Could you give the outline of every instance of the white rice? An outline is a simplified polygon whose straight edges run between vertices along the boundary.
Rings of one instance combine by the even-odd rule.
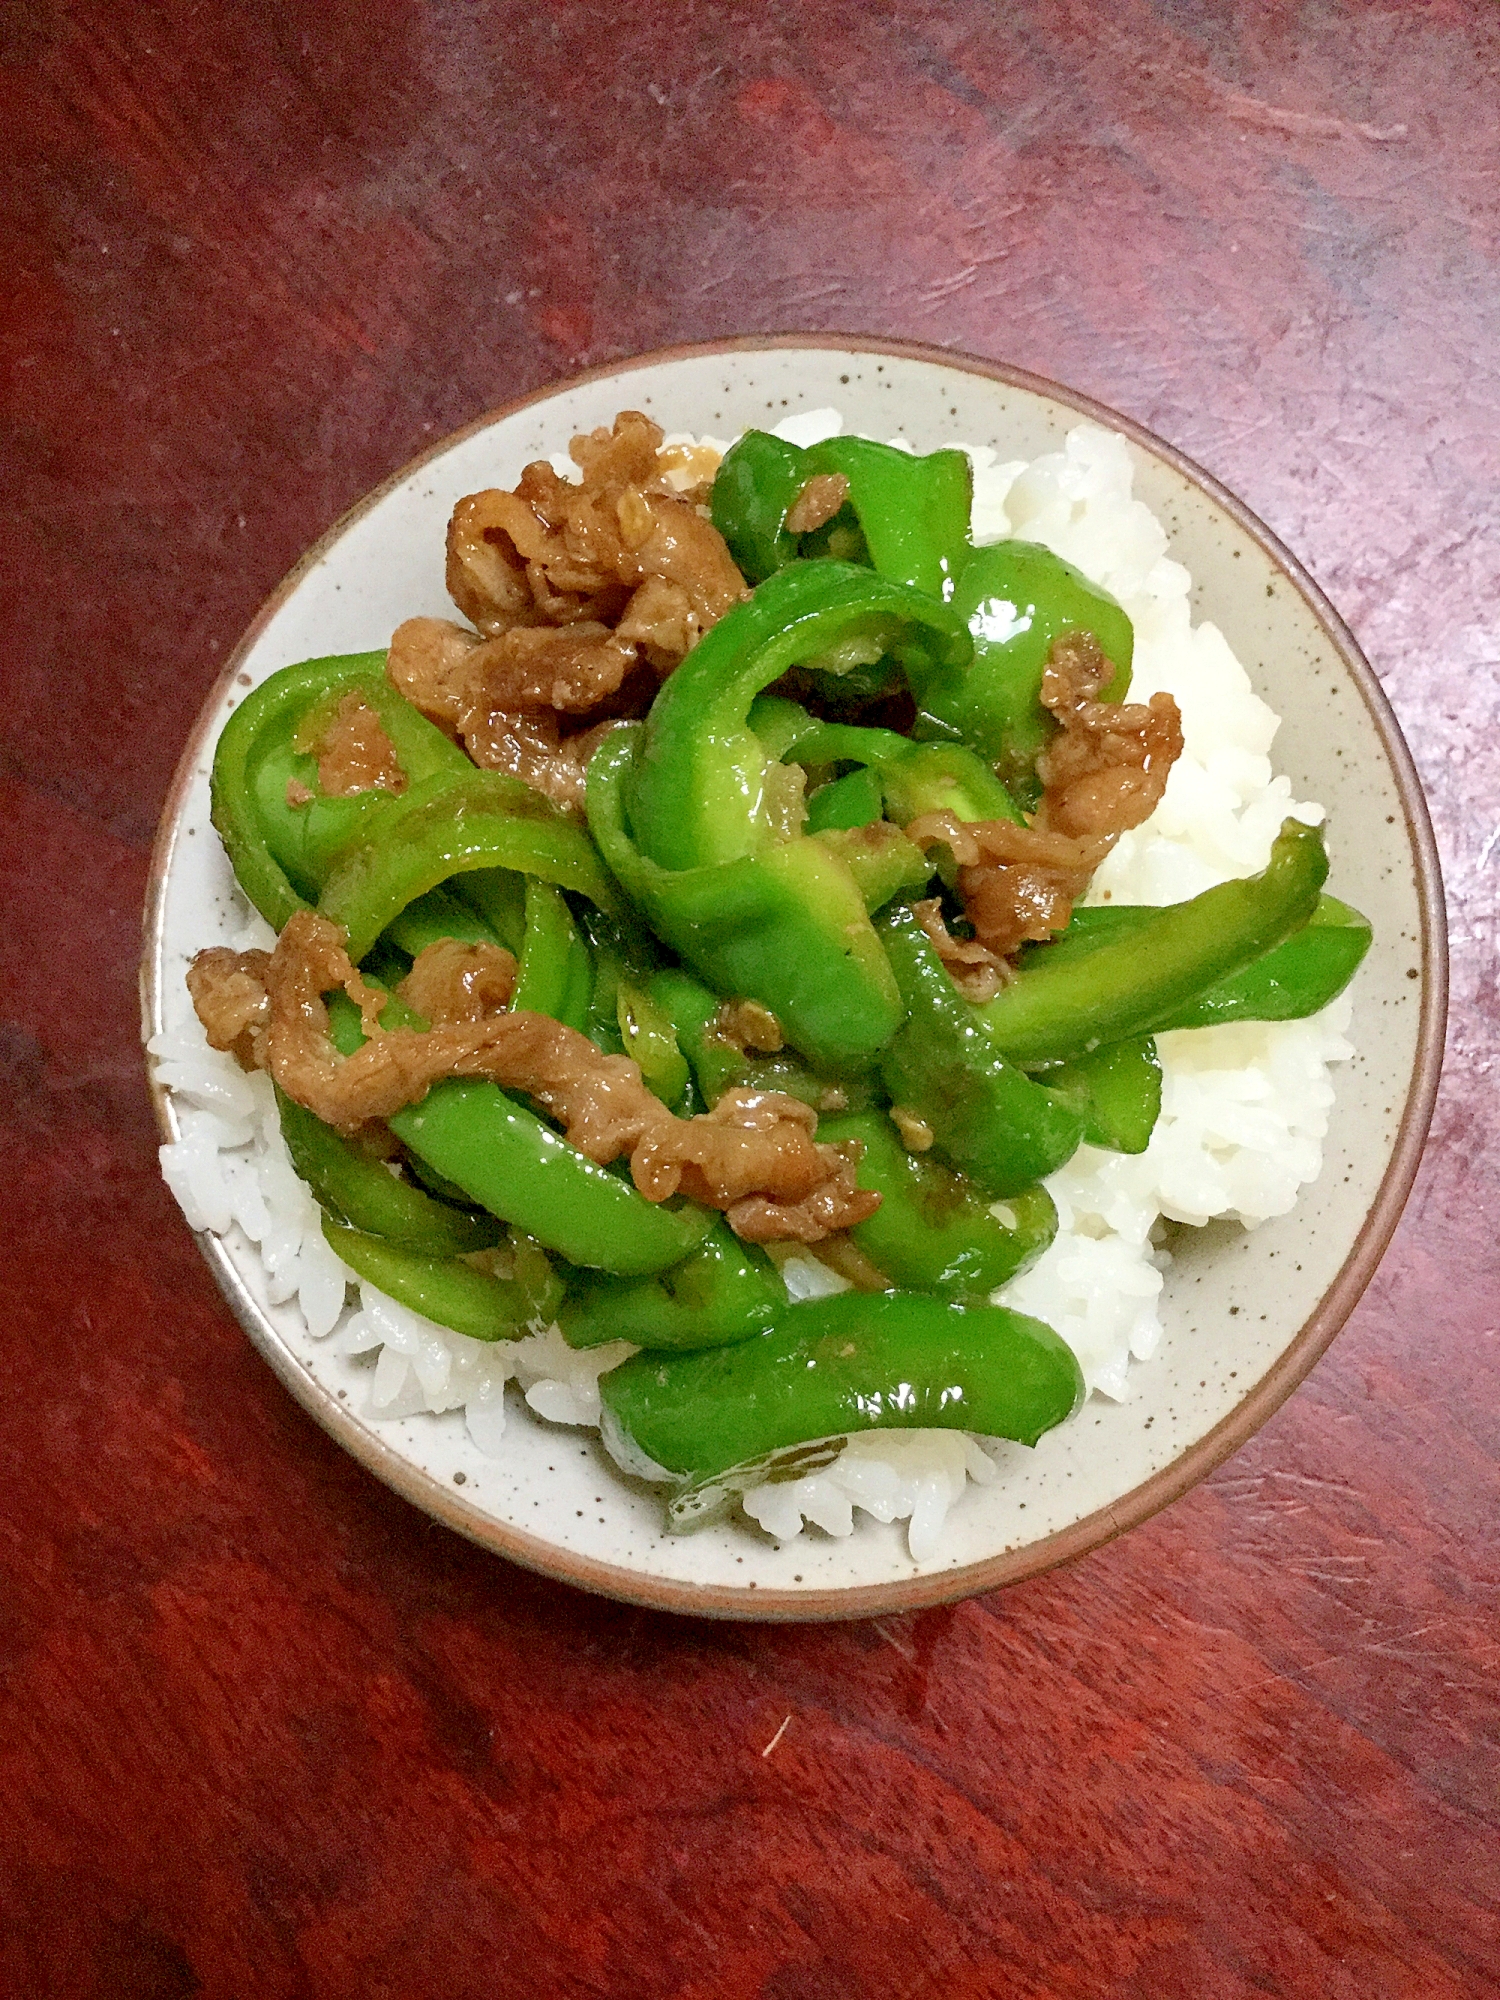
[[[1293,1023],[1241,1024],[1160,1036],[1163,1110],[1147,1151],[1132,1157],[1085,1147],[1047,1182],[1059,1209],[1059,1234],[1045,1255],[994,1297],[1049,1322],[1075,1350],[1090,1390],[1118,1400],[1128,1394],[1130,1360],[1147,1361],[1160,1341],[1164,1219],[1193,1225],[1224,1216],[1251,1228],[1292,1208],[1300,1188],[1317,1177],[1333,1094],[1328,1065],[1349,1057],[1349,1000],[1343,996],[1317,1016]],[[1132,469],[1124,440],[1093,425],[1079,425],[1058,454],[1001,464],[989,448],[969,449],[975,475],[974,534],[982,542],[1015,535],[1046,544],[1116,596],[1135,625],[1133,698],[1169,690],[1182,711],[1186,748],[1151,819],[1121,840],[1094,880],[1088,901],[1165,904],[1265,867],[1276,832],[1288,812],[1316,825],[1323,808],[1293,801],[1287,780],[1273,775],[1268,753],[1278,724],[1215,625],[1190,622],[1188,572],[1168,558],[1166,532],[1131,491]],[[531,1413],[553,1423],[598,1427],[598,1376],[635,1351],[625,1344],[574,1353],[553,1327],[514,1342],[480,1343],[431,1323],[353,1277],[325,1244],[316,1203],[290,1166],[268,1077],[247,1075],[208,1046],[184,993],[164,996],[171,1026],[149,1042],[159,1081],[173,1093],[181,1137],[161,1149],[162,1171],[192,1227],[224,1234],[235,1228],[259,1247],[268,1303],[298,1302],[310,1332],[352,1355],[375,1353],[367,1414],[380,1420],[462,1408],[473,1446],[492,1457],[504,1451],[508,1383],[514,1380]],[[998,1474],[980,1443],[958,1433],[929,1431],[864,1433],[823,1470],[745,1493],[742,1511],[780,1541],[811,1523],[832,1536],[852,1533],[857,1509],[879,1521],[906,1520],[912,1557],[923,1562],[936,1552],[946,1512],[972,1480],[987,1484]],[[806,445],[842,429],[838,412],[818,410],[783,421],[779,434]],[[794,1297],[844,1288],[809,1255],[784,1269]],[[271,943],[270,930],[251,914],[241,946]]]

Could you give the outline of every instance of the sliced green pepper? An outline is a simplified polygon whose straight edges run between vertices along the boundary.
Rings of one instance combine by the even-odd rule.
[[[1161,1111],[1162,1073],[1154,1038],[1145,1036],[1105,1045],[1040,1072],[1039,1079],[1066,1097],[1076,1092],[1086,1108],[1083,1142],[1128,1155],[1145,1151]]]
[[[911,740],[894,731],[831,721],[812,715],[804,706],[778,695],[757,696],[748,713],[748,724],[768,757],[781,761],[793,761],[810,768],[844,762],[860,765],[882,765],[911,751]]]
[[[452,1257],[432,1256],[382,1237],[368,1235],[325,1217],[322,1230],[333,1251],[361,1277],[402,1305],[443,1326],[477,1340],[490,1341],[519,1337],[532,1324],[549,1318],[560,1286],[540,1298],[534,1285],[515,1279],[500,1279]]]
[[[622,1456],[648,1459],[683,1482],[668,1519],[679,1528],[709,1519],[730,1488],[767,1469],[779,1456],[816,1441],[879,1428],[955,1428],[1030,1444],[1071,1414],[1083,1397],[1079,1364],[1058,1335],[1035,1319],[992,1306],[961,1308],[921,1294],[896,1293],[849,1293],[788,1306],[764,1333],[726,1347],[684,1355],[641,1353],[599,1379],[607,1434]]]
[[[803,450],[761,431],[746,431],[726,455],[716,476],[711,503],[712,516],[745,576],[757,584],[803,555],[824,554],[829,531],[802,538],[786,529],[786,518],[808,480],[819,474],[840,474],[848,483],[846,509],[857,524],[872,566],[882,575],[942,598],[948,595],[969,551],[972,475],[966,454],[949,448],[921,456],[873,440],[841,435]]]
[[[646,987],[630,979],[621,979],[616,988],[616,1015],[623,1051],[639,1064],[645,1084],[669,1108],[680,1105],[690,1081],[689,1063],[681,1050],[672,1020]]]
[[[792,662],[849,634],[879,630],[898,653],[948,656],[968,643],[945,606],[845,564],[826,562],[783,569],[717,624],[662,687],[642,734],[623,729],[602,743],[589,772],[589,822],[607,862],[658,932],[723,993],[756,998],[777,1013],[789,1041],[818,1063],[850,1067],[867,1061],[889,1038],[899,1020],[899,999],[868,920],[862,886],[835,848],[818,837],[778,838],[764,810],[768,758],[746,718],[755,694]],[[879,859],[887,865],[895,849],[887,842]]]
[[[959,1301],[982,1299],[1041,1254],[1056,1233],[1057,1215],[1051,1196],[1040,1186],[1021,1191],[1008,1202],[1014,1226],[1004,1226],[972,1182],[929,1154],[909,1152],[884,1113],[870,1111],[819,1120],[818,1139],[832,1144],[857,1139],[865,1148],[856,1171],[857,1185],[881,1193],[881,1208],[849,1232],[861,1251],[899,1288],[928,1291]]]
[[[948,599],[971,551],[969,533],[972,508],[972,474],[967,454],[951,448],[920,455],[869,439],[839,435],[808,449],[809,474],[839,473],[849,481],[848,504],[859,523],[873,568],[881,575],[912,586],[940,599]]]
[[[900,826],[924,813],[947,810],[963,821],[1001,819],[1023,824],[1023,816],[1007,789],[981,757],[958,743],[908,744],[904,755],[880,766],[888,817]]]
[[[649,982],[651,995],[671,1022],[678,1045],[689,1061],[704,1104],[711,1109],[730,1087],[780,1092],[819,1109],[827,1108],[831,1098],[844,1108],[853,1103],[865,1104],[870,1094],[868,1087],[847,1076],[836,1085],[790,1052],[752,1054],[713,1032],[720,1005],[719,997],[688,972],[674,968],[658,971]]]
[[[884,792],[878,772],[863,767],[817,789],[809,796],[806,830],[809,835],[826,831],[862,829],[882,817],[884,810]]]
[[[432,943],[451,940],[467,944],[500,942],[489,922],[467,903],[444,888],[435,888],[406,906],[386,929],[383,940],[413,960]]]
[[[1085,1123],[1082,1109],[1029,1078],[1008,1059],[977,1017],[981,1013],[961,998],[930,940],[909,907],[897,905],[879,918],[879,930],[907,1008],[907,1019],[882,1058],[882,1075],[894,1105],[926,1122],[942,1152],[993,1199],[1016,1195],[1065,1162],[1079,1145]]]
[[[650,712],[626,795],[631,831],[643,855],[665,869],[683,870],[736,860],[770,848],[777,838],[764,813],[767,756],[747,718],[753,698],[787,668],[851,637],[872,636],[903,660],[963,663],[972,649],[961,622],[944,604],[911,589],[845,563],[798,563],[776,574],[717,622],[663,685]]]
[[[470,767],[465,774],[442,774],[391,800],[375,828],[342,850],[321,888],[317,908],[347,931],[350,956],[358,963],[389,924],[416,898],[468,871],[511,870],[577,891],[607,909],[615,904],[615,895],[586,836],[548,800],[516,777]]]
[[[962,569],[952,600],[973,638],[972,664],[940,665],[917,661],[907,670],[919,708],[917,735],[960,739],[998,769],[999,776],[1024,807],[1033,808],[1041,794],[1034,764],[1058,726],[1039,700],[1042,680],[1055,640],[1076,629],[1091,632],[1117,671],[1100,698],[1121,701],[1129,688],[1134,628],[1115,600],[1060,557],[1038,544],[1007,540],[976,550]]]
[[[899,893],[916,893],[927,886],[936,870],[936,862],[889,821],[877,819],[857,828],[822,830],[808,837],[838,857],[848,870],[859,889],[866,911],[872,915]]]
[[[902,1018],[899,994],[870,923],[860,886],[843,861],[819,838],[796,839],[726,864],[676,870],[660,867],[639,850],[624,827],[622,781],[633,764],[638,728],[625,727],[600,744],[588,771],[589,824],[609,868],[663,937],[722,994],[757,999],[778,1016],[787,1039],[816,1063],[838,1068],[866,1063],[890,1037]]]
[[[1355,909],[1324,892],[1306,925],[1249,965],[1167,1013],[1152,1025],[1156,1033],[1247,1020],[1276,1021],[1304,1018],[1323,1009],[1346,988],[1369,948],[1372,933],[1368,920]],[[1023,971],[1042,964],[1063,964],[1108,940],[1137,934],[1160,914],[1160,906],[1107,904],[1075,910],[1070,924],[1047,944],[1027,947],[1019,959]]]
[[[483,868],[463,872],[453,878],[448,893],[460,904],[474,911],[490,928],[498,942],[519,957],[524,944],[526,923],[525,890],[528,878],[507,868]]]
[[[644,1348],[685,1351],[727,1344],[758,1333],[788,1302],[785,1287],[765,1254],[743,1244],[721,1220],[688,1258],[652,1279],[624,1280],[577,1274],[557,1317],[565,1339],[576,1348],[589,1348],[622,1338]]]
[[[421,1102],[398,1111],[387,1123],[409,1149],[466,1197],[575,1264],[635,1276],[651,1274],[679,1261],[701,1241],[714,1219],[707,1209],[650,1203],[624,1178],[589,1159],[535,1114],[486,1080],[448,1078],[435,1083]],[[341,994],[329,998],[330,1035],[343,1054],[352,1054],[363,1042],[359,1011]],[[387,1027],[422,1025],[421,1020],[394,998],[381,1016]]]
[[[1156,1030],[1220,982],[1251,966],[1308,922],[1315,909],[1328,866],[1322,831],[1288,817],[1275,840],[1268,867],[1259,875],[1218,885],[1189,900],[1153,911],[1149,920],[1116,935],[1087,952],[1072,951],[1054,963],[1041,952],[1013,982],[973,1014],[977,1026],[1013,1061],[1031,1064],[1063,1059]]]
[[[785,530],[785,519],[810,475],[804,450],[768,433],[752,429],[745,431],[725,455],[715,477],[710,504],[713,523],[727,543],[737,566],[753,586],[797,558],[799,538]]]
[[[384,673],[385,652],[314,659],[279,671],[243,698],[227,719],[216,747],[211,778],[212,816],[241,887],[263,917],[277,929],[315,893],[323,871],[314,861],[342,847],[389,807],[396,795],[376,788],[339,799],[317,796],[317,759],[292,747],[298,726],[318,705],[345,693],[356,692],[379,714],[410,786],[441,772],[472,769],[466,754],[392,689]],[[315,795],[301,808],[287,804],[287,783],[294,777]]]
[[[435,1198],[392,1174],[382,1162],[362,1156],[343,1137],[278,1089],[277,1100],[281,1126],[296,1171],[324,1208],[355,1229],[440,1257],[451,1257],[498,1243],[501,1231],[493,1216],[470,1213]]]
[[[593,962],[560,889],[536,876],[527,876],[525,887],[526,929],[511,1006],[512,1010],[539,1012],[583,1032],[587,1030],[593,981]]]

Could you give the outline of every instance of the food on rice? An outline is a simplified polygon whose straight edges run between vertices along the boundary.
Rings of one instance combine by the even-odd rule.
[[[510,824],[483,857],[523,870],[526,894],[478,906],[464,871],[370,897],[381,857],[346,861],[388,800],[430,841],[443,749],[521,780],[591,827],[627,890],[637,863],[602,828],[589,763],[626,786],[639,768],[639,727],[684,661],[709,662],[702,636],[776,598],[787,556],[852,574],[846,636],[793,666],[757,708],[768,746],[751,854],[821,841],[875,909],[909,910],[912,948],[929,953],[954,1007],[981,1019],[1049,953],[1093,946],[1087,917],[1178,903],[1266,868],[1285,820],[1318,821],[1270,771],[1271,717],[1213,627],[1190,625],[1184,576],[1130,485],[1124,444],[1089,425],[1034,465],[997,466],[991,452],[933,454],[934,519],[962,504],[976,544],[1052,551],[1098,620],[1049,637],[1031,712],[974,711],[935,615],[902,628],[869,563],[911,593],[933,580],[933,543],[897,539],[877,493],[864,520],[850,502],[871,489],[860,441],[835,438],[822,460],[792,454],[833,427],[822,413],[787,424],[771,470],[796,473],[771,530],[729,532],[754,596],[704,513],[724,518],[714,447],[663,448],[656,428],[634,415],[574,445],[581,481],[533,466],[514,494],[477,494],[454,510],[449,588],[476,630],[416,619],[397,630],[383,683],[331,690],[300,720],[278,797],[280,853],[234,854],[244,884],[278,925],[201,956],[193,976],[200,1017],[152,1041],[160,1076],[183,1108],[163,1169],[195,1227],[238,1227],[260,1245],[271,1299],[298,1296],[311,1330],[378,1357],[370,1399],[376,1415],[463,1407],[480,1449],[500,1449],[508,1379],[551,1421],[597,1423],[627,1470],[672,1478],[679,1526],[735,1498],[770,1533],[849,1532],[853,1507],[909,1523],[913,1555],[931,1556],[947,1504],[994,1466],[971,1438],[919,1428],[820,1438],[783,1427],[744,1464],[652,1461],[628,1422],[677,1435],[641,1387],[649,1354],[688,1350],[659,1379],[700,1400],[720,1363],[692,1345],[717,1314],[742,1337],[723,1366],[752,1371],[778,1340],[797,1366],[797,1302],[864,1288],[888,1303],[841,1307],[840,1329],[900,1317],[903,1279],[882,1269],[906,1179],[873,1180],[879,1130],[973,1201],[992,1196],[995,1237],[1023,1244],[997,1292],[995,1382],[1057,1349],[1085,1387],[1117,1396],[1158,1339],[1163,1220],[1280,1214],[1316,1171],[1348,1000],[1285,1021],[1240,1018],[1140,1037],[1111,1082],[1089,1051],[1017,1078],[1075,1124],[1021,1185],[964,1156],[945,1104],[903,1101],[901,1064],[844,1063],[795,981],[726,980],[712,952],[678,969],[657,942],[629,963],[609,882],[563,843],[532,842],[530,876]],[[483,1075],[533,1101],[587,1161],[628,1157],[636,1190],[658,1203],[679,1190],[724,1210],[730,1230],[652,1250],[628,1279],[556,1271],[512,1221],[511,1245],[428,1259],[392,1231],[372,1262],[350,1215],[329,1220],[290,1168],[266,1071],[321,1118],[415,1198],[464,1202],[407,1136],[433,1079]],[[954,753],[940,794],[915,801],[894,777],[912,723],[937,741],[953,714],[967,717],[985,766],[976,777]],[[346,879],[315,848],[313,801],[340,801]],[[697,864],[741,861],[721,814],[698,835]],[[1006,763],[1029,812],[973,804]],[[667,786],[658,859],[681,867],[683,831]],[[1034,1196],[1057,1221],[1050,1247],[1015,1212]],[[361,1275],[359,1310],[348,1314],[340,1243]],[[636,779],[634,836],[651,823],[650,784]],[[949,1284],[975,1329],[989,1324],[974,1292]],[[1123,613],[1132,700],[1119,675]],[[382,1023],[394,987],[410,1014]],[[878,1016],[884,955],[867,983]],[[501,798],[469,793],[471,819]],[[1027,1414],[993,1419],[1024,1438]],[[824,1144],[820,1129],[870,1135]]]

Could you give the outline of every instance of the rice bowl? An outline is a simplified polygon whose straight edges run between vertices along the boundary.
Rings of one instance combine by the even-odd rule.
[[[176,1097],[167,1173],[194,1226],[225,1238],[217,1257],[305,1398],[362,1439],[361,1457],[415,1464],[424,1505],[443,1479],[443,1517],[540,1565],[628,1596],[766,1615],[824,1615],[959,1593],[1038,1565],[1038,1549],[1184,1461],[1182,1442],[1202,1446],[1291,1345],[1309,1309],[1333,1284],[1398,1137],[1393,1113],[1374,1145],[1350,1132],[1333,1153],[1346,1219],[1309,1249],[1291,1203],[1316,1172],[1333,1099],[1328,1066],[1349,1057],[1347,998],[1309,1021],[1202,1030],[1162,1039],[1166,1097],[1162,1125],[1144,1156],[1078,1155],[1052,1181],[1065,1223],[1052,1249],[1001,1296],[1059,1327],[1098,1393],[1072,1427],[1030,1454],[927,1433],[863,1439],[826,1472],[760,1489],[746,1504],[776,1544],[743,1525],[671,1545],[651,1526],[652,1500],[602,1469],[597,1446],[541,1426],[595,1422],[603,1350],[577,1355],[549,1334],[485,1350],[371,1294],[346,1310],[343,1273],[317,1231],[316,1209],[270,1141],[269,1086],[209,1060],[173,990],[172,957],[213,936],[238,944],[247,914],[204,840],[182,872],[200,750],[171,828],[147,983],[162,1014],[148,1016],[159,1083]],[[1115,592],[1137,625],[1136,686],[1169,688],[1183,709],[1188,753],[1151,821],[1124,839],[1096,878],[1092,898],[1163,903],[1259,867],[1287,810],[1313,817],[1266,759],[1276,721],[1212,621],[1190,621],[1188,576],[1148,508],[1131,497],[1132,472],[1156,473],[1180,539],[1187,482],[1031,390],[925,358],[864,356],[871,414],[893,409],[880,377],[908,370],[908,396],[879,433],[915,433],[923,450],[964,435],[997,440],[977,447],[975,527],[980,540],[1004,531],[1047,543]],[[338,537],[276,616],[242,652],[256,677],[312,644],[381,643],[380,630],[327,632]],[[1398,967],[1367,985],[1375,1022],[1376,1096],[1396,1107],[1418,1043],[1418,995]],[[722,357],[658,362],[662,420],[725,436]],[[1422,921],[1404,831],[1384,834],[1387,910],[1372,910],[1382,944],[1409,957]],[[1335,833],[1380,802],[1407,806],[1388,762],[1369,784],[1375,728],[1343,706],[1367,734],[1356,788],[1336,765]],[[430,464],[386,493],[435,515],[468,473]],[[1158,1217],[1266,1225],[1255,1236],[1165,1243]],[[744,374],[783,372],[791,351],[750,349],[732,359]],[[1255,539],[1239,528],[1242,571],[1278,578]],[[1192,1294],[1218,1294],[1209,1330],[1182,1324]],[[1271,1258],[1299,1267],[1281,1300],[1265,1299]],[[973,400],[940,429],[914,392],[927,381],[926,402]],[[546,422],[550,446],[593,415],[579,406]],[[852,372],[849,352],[816,350],[824,381]],[[1165,1339],[1174,1372],[1152,1392],[1150,1355]],[[873,431],[870,419],[840,381],[850,429]],[[736,384],[745,423],[767,382]],[[294,611],[326,620],[316,640],[296,636]],[[697,368],[690,398],[670,395],[670,375]],[[1394,1176],[1408,1171],[1414,1122],[1409,1113]],[[1331,652],[1303,600],[1289,611]],[[1110,1463],[1101,1471],[1092,1433],[1108,1426]],[[364,515],[343,538],[344,562],[357,556]],[[964,1497],[941,1536],[943,1513],[972,1479],[984,1487]],[[1204,520],[1224,531],[1213,501],[1199,493]],[[1362,1044],[1368,973],[1357,988]],[[549,417],[545,402],[505,421]],[[476,1513],[515,1531],[490,1536]],[[447,449],[472,455],[479,431]],[[561,393],[586,404],[591,383]],[[1413,1087],[1418,1122],[1428,1078]]]

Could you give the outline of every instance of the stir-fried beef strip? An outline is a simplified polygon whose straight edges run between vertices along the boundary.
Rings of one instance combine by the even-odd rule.
[[[560,627],[521,627],[485,640],[448,621],[418,617],[404,622],[393,635],[386,669],[393,685],[427,716],[452,733],[466,735],[495,711],[551,710],[562,714],[585,714],[618,689],[636,658],[632,646],[593,620]]]
[[[813,531],[825,525],[836,516],[848,496],[849,482],[845,475],[838,473],[822,473],[811,476],[799,491],[785,518],[785,528],[789,533],[800,534]]]
[[[941,842],[949,847],[959,865],[958,884],[966,915],[978,941],[998,960],[1016,951],[1023,942],[1044,939],[1067,924],[1073,901],[1081,895],[1112,846],[1112,837],[1086,841],[1005,820],[962,821],[946,809],[923,814],[906,826],[907,837],[924,847]]]
[[[992,998],[1013,974],[1006,961],[978,941],[953,937],[943,918],[940,898],[933,897],[912,904],[913,912],[944,963],[956,988],[973,1004],[979,1005]]]
[[[602,1053],[587,1037],[539,1013],[499,1011],[514,972],[509,953],[440,943],[419,956],[402,990],[413,1006],[433,1009],[430,1030],[380,1028],[385,995],[365,982],[349,960],[340,929],[310,910],[290,917],[272,954],[217,950],[199,954],[189,980],[195,1006],[214,1046],[234,1047],[325,1122],[348,1135],[421,1099],[442,1076],[483,1076],[532,1098],[561,1125],[569,1142],[602,1165],[629,1154],[632,1177],[645,1198],[659,1202],[678,1192],[725,1212],[732,1228],[754,1241],[791,1237],[811,1243],[863,1220],[879,1206],[879,1196],[854,1187],[858,1144],[818,1145],[815,1111],[779,1093],[732,1090],[707,1114],[680,1121],[646,1089],[635,1061]],[[354,1056],[340,1057],[329,1037],[325,993],[341,989],[360,1006],[368,1040]]]
[[[699,503],[718,459],[709,447],[661,449],[661,429],[639,413],[626,411],[611,426],[572,440],[581,482],[566,481],[546,460],[528,465],[514,491],[486,490],[460,500],[449,524],[447,577],[450,594],[474,629],[434,617],[409,619],[393,635],[387,669],[392,684],[424,714],[465,746],[476,764],[518,776],[570,811],[582,811],[586,763],[597,739],[577,743],[558,718],[611,722],[644,714],[659,683],[728,608],[749,594],[726,546]]]
[[[261,1067],[265,1032],[269,1024],[269,1000],[265,984],[271,955],[261,949],[236,953],[225,946],[201,950],[189,965],[185,982],[211,1047],[230,1053],[245,1071]]]
[[[378,713],[355,691],[347,691],[330,710],[324,709],[305,720],[294,741],[296,748],[317,757],[319,790],[326,797],[349,797],[376,788],[399,794],[407,788],[407,777]],[[287,804],[297,806],[309,803],[317,794],[294,778],[287,786]]]
[[[758,1001],[742,999],[721,1003],[709,1030],[716,1039],[743,1053],[749,1048],[764,1053],[779,1053],[785,1045],[781,1025],[775,1014]]]
[[[1172,696],[1159,692],[1147,703],[1103,703],[1095,698],[1113,671],[1090,633],[1066,634],[1056,642],[1043,678],[1041,698],[1061,726],[1037,764],[1045,788],[1039,811],[1029,827],[1002,820],[961,822],[947,810],[922,815],[906,827],[907,836],[923,846],[946,843],[959,866],[958,885],[975,937],[998,961],[1029,941],[1042,941],[1067,924],[1074,904],[1122,833],[1144,822],[1159,802],[1183,742],[1180,715]],[[946,961],[951,956],[928,926]]]
[[[530,464],[512,493],[494,489],[469,496],[456,507],[449,530],[448,585],[457,606],[484,636],[495,636],[519,626],[597,622],[616,627],[643,589],[650,594],[636,610],[634,622],[652,628],[664,625],[669,606],[689,643],[748,593],[723,539],[691,498],[674,489],[671,465],[660,462],[661,429],[637,411],[619,414],[613,427],[573,438],[570,452],[583,477],[575,484],[543,460]],[[669,638],[644,642],[661,656],[652,663],[667,671],[688,649]]]
[[[465,944],[448,938],[424,948],[397,990],[404,1001],[432,1024],[445,1026],[475,1023],[508,1005],[516,984],[517,963],[511,951],[488,943]]]
[[[1163,796],[1170,770],[1184,748],[1181,718],[1173,696],[1159,691],[1146,703],[1103,703],[1096,698],[1114,672],[1091,633],[1066,634],[1055,643],[1041,686],[1041,701],[1062,726],[1037,762],[1045,790],[1037,824],[1049,830],[1075,837],[1115,837],[1148,819]]]

